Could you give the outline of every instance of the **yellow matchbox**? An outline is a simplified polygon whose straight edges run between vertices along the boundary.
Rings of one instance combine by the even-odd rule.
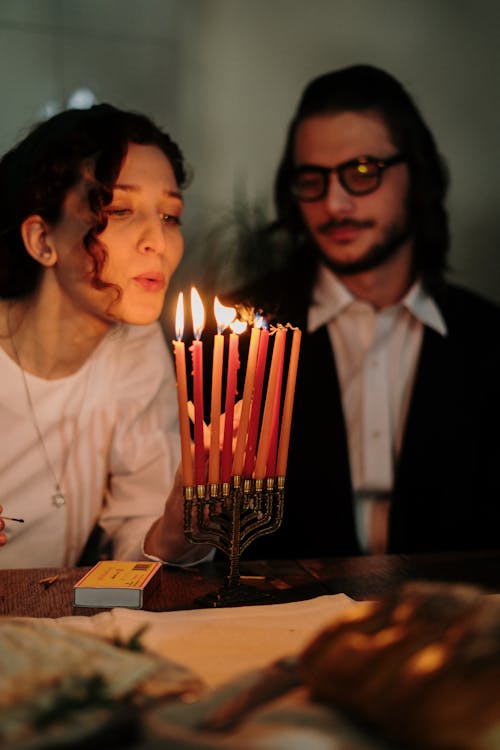
[[[139,609],[144,606],[146,597],[157,587],[160,581],[159,571],[163,565],[159,562],[139,561],[122,561],[107,560],[98,562],[73,586],[73,602],[74,606],[91,607],[123,607]]]

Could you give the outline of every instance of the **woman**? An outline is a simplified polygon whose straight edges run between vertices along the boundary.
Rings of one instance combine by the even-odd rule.
[[[182,153],[174,142],[145,116],[101,104],[86,110],[67,110],[38,126],[0,161],[0,416],[4,447],[0,456],[0,513],[13,520],[0,520],[0,568],[76,565],[96,524],[103,530],[116,560],[154,558],[183,565],[200,559],[207,550],[187,544],[184,537],[181,481],[173,483],[179,456],[176,387],[171,360],[158,322],[168,284],[183,255],[183,241],[180,228],[186,172]]]

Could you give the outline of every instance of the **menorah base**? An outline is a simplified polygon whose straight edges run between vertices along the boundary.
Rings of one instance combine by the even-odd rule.
[[[239,584],[235,586],[227,586],[197,598],[193,601],[197,606],[207,608],[214,607],[224,607],[266,604],[272,603],[274,596],[272,592],[262,590],[249,585]]]

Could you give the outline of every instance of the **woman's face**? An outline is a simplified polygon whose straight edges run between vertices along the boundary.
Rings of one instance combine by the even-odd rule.
[[[162,151],[157,146],[130,144],[115,185],[111,202],[105,209],[108,224],[98,239],[105,249],[106,257],[99,276],[102,281],[116,286],[96,290],[92,285],[92,263],[82,244],[83,238],[95,220],[88,206],[88,192],[92,182],[91,176],[86,177],[66,195],[61,219],[48,235],[57,254],[57,262],[53,268],[61,290],[81,311],[95,317],[135,324],[146,324],[158,319],[162,310],[165,294],[171,277],[180,262],[183,252],[183,241],[180,224],[183,203],[171,164]],[[116,285],[121,289],[121,295],[117,298]]]

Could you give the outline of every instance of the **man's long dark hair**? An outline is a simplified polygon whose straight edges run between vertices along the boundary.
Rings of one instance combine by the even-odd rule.
[[[444,204],[448,186],[448,173],[444,162],[438,151],[433,136],[414,102],[401,83],[384,71],[369,65],[356,65],[321,75],[310,82],[305,89],[289,127],[284,151],[275,180],[274,195],[277,218],[267,230],[268,235],[283,234],[291,251],[291,261],[302,266],[304,278],[312,278],[320,254],[308,239],[298,204],[290,192],[291,177],[294,164],[293,152],[297,128],[301,122],[313,116],[352,111],[357,112],[374,111],[384,120],[397,151],[405,154],[410,174],[409,211],[410,228],[414,237],[415,257],[414,271],[421,275],[427,289],[436,292],[441,284],[447,265],[447,256],[449,249],[449,232],[447,211]]]

